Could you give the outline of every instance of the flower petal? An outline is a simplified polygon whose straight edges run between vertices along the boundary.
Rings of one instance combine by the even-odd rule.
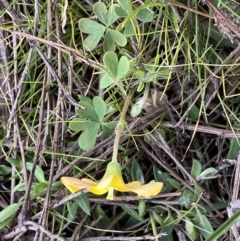
[[[126,185],[130,190],[136,188],[140,187],[141,185],[142,184],[138,181],[134,181],[132,182],[126,184]]]
[[[75,178],[71,177],[63,177],[62,176],[61,181],[72,193],[74,193],[78,191],[90,187],[88,186],[92,186],[97,185],[97,183],[91,180],[86,178],[80,179]]]
[[[97,195],[101,195],[107,193],[109,189],[110,188],[100,188],[96,185],[94,186],[89,186],[88,189],[89,191]]]
[[[147,184],[139,187],[133,188],[132,187],[130,191],[135,192],[133,193],[137,193],[138,196],[149,197],[157,195],[161,190],[163,186],[163,183],[159,182],[151,182]]]

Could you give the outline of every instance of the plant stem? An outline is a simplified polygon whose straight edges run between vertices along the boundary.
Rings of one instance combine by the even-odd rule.
[[[135,88],[131,88],[129,92],[126,99],[123,107],[120,116],[118,123],[116,127],[116,134],[114,142],[113,150],[112,161],[117,161],[118,151],[119,144],[122,132],[124,129],[125,122],[125,118],[127,111],[132,99],[133,95],[135,91]]]

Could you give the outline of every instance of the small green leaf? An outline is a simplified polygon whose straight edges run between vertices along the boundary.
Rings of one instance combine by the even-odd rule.
[[[207,216],[201,215],[203,214],[197,213],[199,214],[195,216],[197,217],[193,220],[195,225],[198,229],[199,231],[204,237],[206,239],[211,236],[211,235],[214,231],[212,227],[210,222],[209,221],[206,217]]]
[[[114,51],[116,50],[116,46],[115,42],[112,37],[109,31],[111,30],[107,30],[106,34],[105,35],[103,44],[104,52],[110,51]]]
[[[92,34],[87,37],[84,41],[83,44],[84,44],[84,48],[89,51],[92,51],[97,45],[102,37],[104,32],[99,32]]]
[[[31,195],[33,196],[34,195],[38,195],[42,193],[43,191],[47,189],[48,185],[46,182],[42,182],[38,183],[33,183],[31,191]]]
[[[11,157],[6,157],[6,159],[9,163],[18,168],[22,168],[21,167],[20,161],[15,159]]]
[[[81,117],[97,122],[99,121],[97,114],[94,108],[93,104],[87,103],[89,102],[81,101],[80,104],[86,108],[84,109],[80,109],[76,110],[76,113]]]
[[[79,118],[74,118],[74,119],[70,121],[69,126],[70,130],[78,132],[78,131],[82,131],[86,129],[87,128],[85,123],[88,122],[87,120]]]
[[[72,222],[75,217],[76,216],[79,205],[78,206],[77,202],[71,203],[70,205],[70,202],[67,202],[67,212],[68,210],[67,215],[67,219],[68,223]]]
[[[172,178],[167,178],[166,181],[168,181],[170,184],[171,185],[178,190],[180,189],[180,184],[176,179]]]
[[[102,138],[105,139],[109,137],[113,132],[114,131],[117,124],[117,121],[112,121],[114,122],[103,123],[102,126]],[[113,123],[114,125],[111,124]]]
[[[87,196],[85,195],[87,194],[82,194],[78,196],[75,199],[75,200],[78,204],[81,209],[87,214],[90,215],[90,203]]]
[[[232,159],[236,158],[236,157],[238,154],[240,150],[240,138],[236,138],[234,137],[230,139],[230,148],[228,152],[227,159]]]
[[[130,13],[132,10],[132,4],[130,0],[118,0],[118,2],[124,10],[128,13]]]
[[[0,175],[4,175],[2,176],[8,175],[12,172],[12,168],[5,165],[0,165]]]
[[[194,159],[193,158],[193,162],[191,170],[191,175],[195,178],[200,174],[202,170],[202,166],[200,162],[198,160]]]
[[[122,205],[121,208],[132,217],[140,221],[144,221],[143,220],[134,209],[127,207],[126,205]]]
[[[82,133],[79,138],[79,140],[78,142],[80,147],[84,150],[88,150],[92,148],[95,145],[97,136],[98,133],[100,128],[100,124],[95,122],[92,122],[91,128],[88,128],[84,131]]]
[[[127,58],[128,57],[122,56],[119,61],[117,73],[117,79],[120,80],[128,73],[129,69],[129,62]]]
[[[150,11],[146,9],[143,9],[139,11],[138,12],[136,16],[137,18],[138,19],[143,22],[149,22],[153,21],[154,16]]]
[[[38,181],[38,182],[43,183],[47,183],[46,179],[45,181],[45,176],[43,171],[41,167],[38,165],[36,165],[36,167],[34,175]],[[28,171],[32,171],[33,165],[33,163],[28,162],[26,163],[27,169]]]
[[[15,216],[15,214],[16,214],[18,210],[21,205],[21,203],[14,203],[8,206],[0,212],[0,230],[2,229],[10,223]]]
[[[143,217],[145,213],[146,208],[146,204],[144,200],[140,200],[139,203],[138,207],[139,217]]]
[[[118,45],[122,47],[126,45],[127,43],[127,38],[121,33],[115,30],[111,29],[108,30],[108,31],[112,38],[117,44]]]
[[[105,25],[107,25],[107,16],[108,12],[106,6],[103,2],[99,2],[95,3],[93,7],[93,11],[97,16],[100,21]]]
[[[166,219],[164,221],[162,227],[163,225],[163,227],[161,231],[161,232],[165,232],[169,235],[161,237],[161,241],[167,241],[172,240],[172,232],[174,228],[175,223],[170,210],[168,210],[168,215]]]
[[[93,101],[93,105],[96,113],[98,117],[99,121],[102,121],[106,113],[106,105],[104,101],[101,97],[97,96],[95,97],[94,97]]]
[[[100,88],[101,88],[103,89],[108,87],[114,83],[114,81],[112,77],[107,74],[104,74],[101,79],[100,82]]]
[[[135,28],[134,24],[137,24],[135,20],[133,18],[133,20],[126,23],[124,31],[124,35],[128,37],[130,36],[135,35]]]
[[[127,12],[122,8],[118,6],[116,6],[114,10],[116,14],[120,17],[124,17],[124,18],[128,16]]]
[[[185,229],[188,235],[192,240],[196,240],[197,236],[197,234],[195,226],[192,222],[188,217],[185,217]]]
[[[135,117],[139,115],[141,112],[143,108],[145,102],[145,98],[140,98],[132,107],[130,113],[131,117]]]
[[[110,73],[112,77],[117,78],[118,62],[118,58],[116,53],[112,51],[109,51],[105,53],[103,57],[103,61],[105,65]]]
[[[107,226],[108,224],[109,226],[110,220],[108,216],[103,210],[101,207],[102,206],[98,204],[95,210],[95,214],[97,217],[101,216],[103,217],[99,220],[98,224],[100,228],[106,228]]]
[[[208,168],[205,170],[199,175],[198,176],[196,179],[197,181],[202,180],[215,178],[219,176],[220,175],[215,175],[218,171],[218,170],[212,167],[211,167],[209,168]]]
[[[116,4],[111,4],[108,9],[107,18],[107,24],[108,26],[114,23],[119,17],[116,13],[115,11],[115,7],[119,6]]]
[[[83,18],[79,20],[79,26],[80,30],[84,33],[93,34],[98,33],[98,34],[102,33],[103,34],[106,28],[103,25],[96,22],[92,20],[85,18]]]
[[[131,174],[132,177],[134,181],[140,181],[142,185],[143,184],[145,183],[145,182],[143,173],[141,167],[138,162],[134,159],[132,163]]]
[[[192,202],[193,193],[192,192],[188,190],[184,190],[182,195],[179,199],[179,201],[178,201],[181,206],[186,206],[184,207],[189,208]]]
[[[193,105],[189,112],[189,115],[192,121],[197,121],[198,120],[199,112],[199,108],[195,105]],[[191,102],[188,102],[188,106],[192,105],[191,104]]]

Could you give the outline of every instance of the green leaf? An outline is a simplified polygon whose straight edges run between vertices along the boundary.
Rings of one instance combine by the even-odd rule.
[[[104,74],[101,79],[100,82],[100,88],[101,88],[103,89],[108,87],[114,83],[114,82],[113,78],[108,75],[109,74]]]
[[[126,45],[127,43],[127,38],[121,33],[115,30],[111,29],[109,29],[108,32],[110,34],[112,38],[117,44],[118,45],[122,47]]]
[[[150,11],[146,9],[143,9],[139,11],[138,12],[136,16],[137,18],[138,19],[143,22],[149,22],[153,21],[154,16]]]
[[[199,108],[195,105],[193,105],[189,112],[189,115],[192,121],[197,121],[198,120],[199,112]],[[191,104],[191,102],[188,102],[188,106],[192,105]]]
[[[191,171],[191,175],[195,178],[200,174],[202,170],[202,166],[200,162],[198,160],[194,159],[193,158],[193,162]]]
[[[102,206],[98,204],[95,210],[95,213],[96,217],[102,216],[103,217],[99,220],[98,224],[100,228],[106,228],[107,226],[108,224],[109,226],[110,220],[111,219],[109,219],[107,214],[105,213],[101,207]]]
[[[118,6],[115,6],[114,10],[116,14],[120,17],[124,17],[124,18],[128,16],[127,12],[122,8]]]
[[[96,22],[92,20],[85,18],[83,18],[79,20],[79,26],[80,30],[84,33],[92,34],[96,34],[97,32],[98,36],[101,32],[102,34],[104,33],[106,28],[103,25]]]
[[[166,180],[170,178],[170,177],[167,173],[163,172],[154,165],[153,168],[153,172],[155,180],[159,182],[163,182],[164,184],[162,192],[166,190],[168,191],[168,192],[172,190],[172,185],[170,185],[170,183],[166,181]]]
[[[97,96],[95,97],[94,97],[93,101],[93,105],[96,113],[98,117],[99,121],[102,121],[106,113],[106,105],[104,101],[101,97]]]
[[[168,181],[170,184],[171,185],[178,190],[180,189],[180,184],[176,179],[172,178],[167,178],[166,181]]]
[[[109,31],[111,30],[107,30],[106,34],[105,35],[103,44],[104,52],[110,51],[114,51],[116,50],[116,46],[115,42],[112,37]]]
[[[91,128],[88,128],[84,131],[82,133],[79,138],[79,140],[78,142],[80,147],[84,150],[88,150],[92,148],[95,145],[97,136],[98,133],[100,128],[100,124],[95,122],[92,122]]]
[[[198,176],[196,179],[197,181],[202,180],[215,178],[219,176],[220,175],[215,175],[218,171],[218,170],[212,167],[211,167],[209,168],[208,168],[205,170],[199,175]]]
[[[21,205],[21,203],[14,203],[8,206],[0,212],[0,230],[2,229],[10,223],[15,216],[15,214],[16,214],[18,210]]]
[[[108,12],[105,4],[101,2],[96,2],[98,3],[95,3],[93,7],[93,11],[97,16],[100,21],[105,25],[107,25],[107,16]]]
[[[195,226],[190,219],[186,216],[185,219],[185,229],[188,235],[192,240],[196,240],[197,236],[197,234]]]
[[[104,33],[105,32],[99,32],[92,34],[87,37],[84,41],[83,44],[84,44],[84,48],[89,51],[91,51],[96,47]]]
[[[48,188],[48,183],[44,182],[39,182],[41,183],[33,183],[31,191],[31,195],[33,196],[34,195],[38,195],[42,193],[42,192]]]
[[[126,23],[124,31],[124,35],[128,37],[136,34],[134,33],[136,32],[135,30],[134,23],[137,24],[135,20],[134,22],[134,18],[133,20]]]
[[[118,0],[118,2],[124,10],[128,13],[130,13],[132,10],[132,4],[130,0]]]
[[[190,206],[192,202],[193,193],[192,192],[188,190],[184,190],[182,195],[179,199],[179,201],[178,201],[181,206],[184,206],[188,209]]]
[[[112,77],[117,78],[118,66],[118,58],[116,53],[112,51],[108,51],[108,52],[104,54],[103,61],[108,70]]]
[[[205,239],[209,238],[213,233],[214,231],[209,221],[206,217],[207,216],[201,215],[203,214],[197,213],[199,214],[195,216],[197,217],[193,220],[195,225],[198,229],[200,233],[204,236]],[[213,239],[211,240],[213,241]]]
[[[132,107],[130,113],[131,117],[135,117],[139,115],[141,112],[143,108],[145,102],[145,98],[142,98],[138,100],[137,101]]]
[[[173,218],[170,210],[168,210],[168,215],[166,219],[164,221],[162,226],[164,227],[162,228],[161,232],[165,232],[169,235],[167,236],[165,236],[161,237],[161,241],[167,241],[172,240],[172,233],[175,223],[174,225],[174,220]]]
[[[121,79],[128,73],[129,69],[129,62],[127,58],[128,57],[122,56],[119,61],[117,73],[117,79],[119,80]]]
[[[119,17],[116,13],[115,11],[115,7],[119,6],[116,4],[111,4],[108,9],[107,18],[107,24],[108,26],[114,23]]]
[[[68,210],[67,215],[67,219],[68,223],[72,222],[75,217],[76,216],[79,205],[78,206],[77,202],[71,203],[70,205],[70,202],[67,202],[67,212]]]
[[[34,175],[35,177],[38,181],[38,182],[43,183],[47,183],[46,179],[45,181],[45,176],[43,171],[41,167],[38,165],[36,165],[36,167]],[[33,165],[33,163],[27,162],[26,165],[28,171],[32,171]]]
[[[9,163],[18,168],[22,168],[21,167],[20,161],[10,157],[6,157],[6,159]]]
[[[113,132],[114,131],[117,124],[117,121],[113,121],[111,122],[103,123],[102,126],[102,138],[105,139],[109,137]]]
[[[240,139],[238,138],[233,137],[233,138],[230,139],[230,148],[228,152],[227,159],[232,159],[236,158],[236,157],[238,154],[240,150]]]
[[[143,220],[134,209],[127,207],[126,205],[122,205],[121,208],[132,217],[140,221],[144,221]]]
[[[78,204],[81,209],[87,214],[90,215],[90,203],[87,196],[85,195],[87,194],[82,194],[78,196],[75,199],[75,200]]]
[[[142,185],[143,184],[145,183],[145,182],[143,173],[141,167],[138,162],[134,159],[132,163],[131,174],[132,177],[134,181],[140,181]]]
[[[4,175],[2,176],[8,175],[12,172],[12,168],[5,165],[0,165],[0,175]]]
[[[72,131],[76,131],[76,132],[85,130],[87,127],[87,123],[89,123],[89,121],[84,119],[78,118],[74,118],[74,119],[70,121],[69,126],[69,127]]]
[[[87,102],[83,101],[81,101],[80,104],[86,108],[84,109],[80,109],[76,110],[76,113],[81,117],[97,122],[99,121],[99,119],[93,105]]]
[[[144,200],[140,200],[139,203],[138,207],[139,217],[143,217],[145,213],[146,208],[146,204]]]

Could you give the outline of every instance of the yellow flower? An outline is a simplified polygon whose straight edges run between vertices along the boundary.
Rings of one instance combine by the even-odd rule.
[[[114,190],[122,192],[128,192],[130,191],[135,193],[139,196],[146,197],[150,197],[158,194],[161,190],[164,184],[160,182],[151,182],[145,185],[141,185],[140,181],[136,181],[125,184],[122,177],[121,167],[118,162],[113,161],[108,164],[106,171],[102,179],[98,182],[93,181],[87,178],[79,179],[71,177],[62,177],[61,182],[73,193],[86,188],[91,192],[97,195],[101,195],[108,192],[107,199],[112,200],[114,199]]]

